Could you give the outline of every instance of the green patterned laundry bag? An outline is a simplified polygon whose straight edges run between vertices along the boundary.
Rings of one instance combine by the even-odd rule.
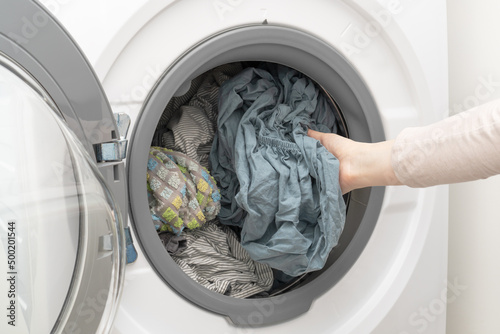
[[[147,184],[149,204],[155,226],[158,231],[169,231],[179,235],[184,228],[192,229],[202,226],[205,222],[215,219],[220,210],[220,194],[215,181],[206,168],[202,167],[198,162],[190,158],[185,154],[160,147],[151,147],[147,167]]]

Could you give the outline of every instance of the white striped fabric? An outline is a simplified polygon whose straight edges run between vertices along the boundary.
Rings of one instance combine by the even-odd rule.
[[[220,224],[215,220],[205,224],[201,228],[187,231],[183,234],[187,240],[187,249],[179,254],[171,255],[173,259],[188,276],[209,290],[237,298],[246,298],[264,291],[268,291],[272,286],[274,279],[272,270],[268,265],[253,261],[246,250],[241,246],[235,233],[229,228]]]
[[[190,89],[184,95],[177,97],[173,97],[169,102],[161,117],[154,136],[153,142],[153,146],[161,146],[184,153],[193,159],[197,160],[203,166],[208,168],[208,156],[210,152],[213,138],[216,130],[218,110],[219,89],[222,83],[239,73],[243,68],[240,62],[222,65],[202,74],[191,81]]]
[[[215,121],[210,120],[202,109],[191,106],[182,106],[166,127],[170,130],[163,135],[162,141],[162,145],[175,151],[184,153],[189,157],[199,162],[203,167],[208,168],[209,155],[211,148],[215,132]]]

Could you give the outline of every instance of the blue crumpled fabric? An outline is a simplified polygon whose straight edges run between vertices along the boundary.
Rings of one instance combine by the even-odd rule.
[[[295,70],[276,64],[267,64],[258,68],[249,67],[223,84],[220,91],[218,123],[218,130],[214,140],[210,156],[212,174],[218,183],[222,198],[219,218],[222,223],[241,227],[241,243],[254,260],[266,263],[288,275],[295,276],[321,269],[324,265],[332,248],[337,244],[345,222],[345,206],[338,180],[339,161],[316,140],[307,136],[307,128],[325,132],[337,132],[337,121],[329,103],[312,80]]]

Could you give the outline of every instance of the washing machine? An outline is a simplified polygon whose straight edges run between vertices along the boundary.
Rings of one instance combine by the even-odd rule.
[[[293,68],[314,80],[332,98],[342,117],[346,136],[358,141],[375,142],[393,138],[405,127],[423,125],[439,120],[447,114],[446,1],[380,0],[337,1],[191,0],[126,1],[30,0],[1,0],[0,5],[0,105],[2,109],[0,127],[0,214],[2,251],[0,257],[6,279],[1,280],[3,319],[0,325],[1,333],[199,333],[302,333],[308,331],[323,333],[445,333],[446,306],[461,290],[460,282],[447,278],[447,188],[376,187],[354,190],[345,197],[347,208],[345,227],[338,244],[331,252],[323,269],[309,274],[276,295],[250,299],[238,299],[210,291],[189,278],[170,257],[160,241],[151,220],[145,180],[149,148],[159,120],[169,100],[186,92],[195,77],[219,65],[240,61],[277,63]]]

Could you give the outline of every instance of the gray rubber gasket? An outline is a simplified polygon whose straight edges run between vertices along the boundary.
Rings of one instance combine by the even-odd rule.
[[[370,188],[353,191],[350,197],[345,229],[337,246],[332,251],[324,269],[311,275],[299,287],[276,297],[257,299],[237,299],[212,292],[193,281],[175,264],[163,247],[152,224],[147,198],[145,175],[149,149],[155,128],[168,101],[185,82],[218,65],[238,61],[265,61],[279,63],[299,70],[317,82],[333,96],[344,116],[350,136],[357,141],[374,142],[385,139],[382,123],[374,101],[362,78],[348,61],[328,44],[308,34],[288,27],[262,25],[241,27],[224,32],[202,42],[187,52],[170,67],[159,80],[148,97],[138,118],[131,138],[128,162],[128,174],[131,217],[137,238],[150,264],[161,278],[180,295],[200,307],[228,317],[237,326],[264,326],[289,320],[306,312],[313,301],[337,283],[353,265],[363,250],[374,228],[379,215],[384,195],[384,188]]]

